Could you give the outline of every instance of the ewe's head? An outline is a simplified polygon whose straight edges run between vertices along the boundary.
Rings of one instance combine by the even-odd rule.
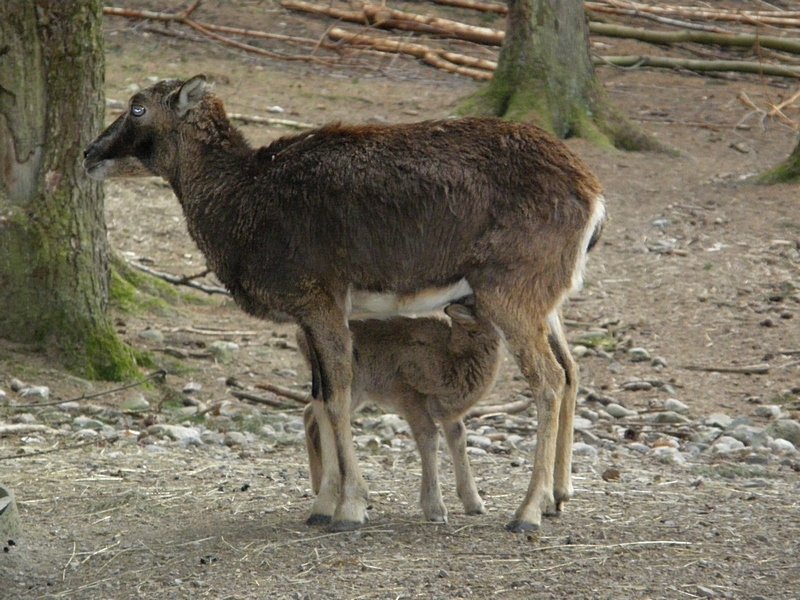
[[[129,177],[155,175],[167,176],[170,162],[175,157],[178,140],[176,135],[181,124],[192,119],[192,111],[202,102],[206,89],[206,77],[198,74],[185,82],[178,80],[165,80],[137,93],[130,99],[127,111],[118,118],[89,145],[84,152],[84,167],[91,178],[101,180],[111,177]]]

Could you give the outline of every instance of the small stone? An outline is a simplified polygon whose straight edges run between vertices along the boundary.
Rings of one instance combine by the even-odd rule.
[[[718,453],[725,454],[745,449],[745,444],[735,438],[728,436],[721,436],[711,448],[713,453]]]
[[[669,446],[660,446],[653,449],[652,453],[658,461],[664,464],[677,465],[684,464],[686,460],[682,453],[676,448]]]
[[[0,390],[0,401],[4,400],[5,399],[7,395],[6,392],[1,389]]]
[[[659,218],[661,219],[656,219],[651,222],[651,226],[662,229],[665,228],[670,225],[670,221],[669,220],[664,218]]]
[[[609,468],[604,471],[601,476],[603,480],[608,481],[619,481],[621,478],[621,473],[619,469],[613,468]]]
[[[727,435],[742,442],[745,446],[749,446],[753,448],[759,448],[766,445],[769,440],[763,429],[749,425],[738,425],[725,433]]]
[[[593,459],[597,457],[598,453],[597,449],[590,445],[586,443],[582,442],[575,442],[573,445],[573,455],[578,456],[584,456]]]
[[[634,442],[627,445],[628,448],[641,454],[644,454],[650,451],[650,448],[645,444],[638,442]]]
[[[188,382],[183,386],[182,391],[185,394],[191,394],[202,390],[202,385],[194,382]]]
[[[38,419],[32,414],[28,413],[24,413],[16,416],[11,419],[11,423],[33,424],[37,423]]]
[[[167,425],[157,424],[148,427],[147,431],[152,436],[165,436],[175,441],[180,441],[186,438],[200,438],[201,436],[199,431],[195,428],[176,425]]]
[[[572,356],[577,359],[585,356],[589,352],[589,348],[583,345],[576,345],[571,348]]]
[[[731,142],[729,146],[731,148],[738,152],[743,154],[747,154],[751,152],[750,146],[746,143],[742,141],[738,141],[736,142]],[[714,596],[707,596],[710,597],[716,597]]]
[[[768,443],[768,447],[772,450],[773,453],[778,454],[793,453],[797,451],[795,445],[791,442],[784,439],[779,438],[775,439]]]
[[[13,377],[10,382],[10,388],[15,392],[19,392],[23,389],[31,386],[29,386],[20,380]]]
[[[286,378],[293,379],[297,379],[298,375],[297,371],[288,368],[284,368],[277,371],[277,375]]]
[[[792,319],[794,316],[793,312],[792,312],[788,310],[782,310],[779,315],[781,319]]]
[[[615,361],[614,361],[609,364],[608,369],[609,371],[613,373],[618,374],[622,373],[624,369],[623,368],[621,364]]]
[[[621,387],[627,391],[647,391],[652,390],[653,386],[650,382],[643,380],[636,380],[623,383]]]
[[[234,446],[243,446],[248,444],[248,440],[246,436],[240,432],[232,431],[225,434],[224,441],[224,445],[231,447]]]
[[[207,349],[219,364],[230,364],[233,360],[234,354],[239,350],[239,346],[233,342],[221,341],[218,340],[211,343]]]
[[[120,410],[134,412],[146,410],[150,408],[150,404],[144,397],[142,394],[138,394],[124,400],[120,406]]]
[[[659,367],[666,368],[668,365],[667,360],[664,358],[659,356],[655,356],[651,361],[651,366],[655,367]]]
[[[103,428],[104,424],[97,420],[82,416],[74,418],[72,425],[74,429],[81,430],[88,429],[92,430],[99,431]]]
[[[474,447],[469,445],[466,449],[468,455],[481,456],[487,456],[488,452],[482,448]]]
[[[599,417],[598,413],[590,409],[584,407],[579,410],[578,413],[579,416],[585,419],[587,419],[593,423],[598,421],[600,417]]]
[[[731,425],[733,421],[732,418],[722,413],[713,413],[707,417],[704,422],[707,425],[721,429],[725,429]]]
[[[796,421],[788,419],[779,419],[768,426],[765,431],[766,434],[774,438],[787,440],[796,446],[800,446],[800,424]]]
[[[775,326],[776,324],[774,320],[770,317],[768,317],[759,322],[759,326],[770,328]]]
[[[663,408],[667,411],[672,411],[681,414],[685,414],[689,412],[689,406],[673,398],[668,398],[664,403]]]
[[[651,358],[649,352],[644,348],[639,347],[635,347],[628,350],[628,355],[632,363],[633,362],[642,362],[649,361]]]
[[[638,411],[630,410],[616,403],[612,403],[605,407],[606,412],[613,417],[618,418],[623,418],[627,417],[638,416]]]
[[[270,106],[266,108],[266,111],[271,113],[280,114],[284,113],[285,109],[280,106],[276,105],[274,106]]]
[[[147,328],[139,333],[139,337],[147,341],[159,344],[164,342],[164,336],[162,332],[156,329],[151,328]]]
[[[722,435],[722,430],[716,427],[697,431],[690,436],[689,440],[692,442],[702,444],[710,444]]]
[[[24,397],[30,396],[33,397],[38,397],[46,400],[49,398],[50,390],[47,386],[31,386],[19,390],[19,394]]]
[[[78,439],[93,439],[99,437],[99,432],[91,429],[83,429],[76,432],[75,437]]]
[[[663,423],[680,424],[689,422],[689,419],[686,417],[673,411],[665,411],[657,413],[654,417],[653,422],[658,423]]]
[[[466,442],[468,446],[480,448],[487,449],[491,446],[492,442],[488,437],[476,435],[469,435],[468,433]]]
[[[575,431],[578,431],[591,428],[593,424],[591,420],[580,417],[575,417],[573,421],[573,427]]]
[[[410,428],[407,422],[398,415],[392,413],[383,415],[380,417],[381,425],[385,427],[389,427],[396,433],[410,433]]]
[[[762,405],[757,407],[754,411],[754,415],[760,417],[770,419],[778,419],[782,412],[779,406],[773,405]]]

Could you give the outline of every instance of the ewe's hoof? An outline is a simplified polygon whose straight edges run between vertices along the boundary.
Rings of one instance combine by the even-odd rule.
[[[516,533],[522,533],[526,532],[535,531],[539,529],[541,525],[525,520],[521,520],[515,519],[505,525],[506,530]]]
[[[331,523],[332,518],[330,515],[320,514],[311,514],[306,521],[306,525],[310,526],[327,525]]]
[[[481,507],[471,508],[466,510],[464,514],[471,515],[482,515],[487,513],[486,508],[482,506]]]
[[[348,520],[332,521],[325,531],[332,533],[353,531],[358,529],[365,524],[362,522]]]

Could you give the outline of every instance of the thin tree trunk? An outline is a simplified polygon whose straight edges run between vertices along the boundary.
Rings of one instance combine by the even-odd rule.
[[[132,351],[119,341],[107,316],[108,282],[108,253],[101,186],[87,177],[82,168],[82,151],[102,126],[104,62],[100,0],[6,0],[0,4],[0,92],[0,302],[0,336],[15,341],[40,344],[61,351],[67,365],[86,376],[116,379],[136,374]]]

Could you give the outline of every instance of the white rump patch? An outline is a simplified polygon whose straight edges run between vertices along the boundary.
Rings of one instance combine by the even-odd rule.
[[[567,295],[576,293],[582,289],[583,285],[583,277],[587,261],[589,244],[597,228],[605,217],[605,202],[604,197],[600,194],[596,199],[593,213],[590,218],[582,237],[579,257],[574,269],[572,277],[571,287]]]
[[[446,287],[428,288],[413,294],[399,295],[391,292],[381,293],[369,292],[361,290],[351,290],[348,298],[349,320],[379,319],[389,318],[398,315],[415,315],[433,312],[441,309],[454,301],[474,293],[466,279],[462,279],[453,285]]]

